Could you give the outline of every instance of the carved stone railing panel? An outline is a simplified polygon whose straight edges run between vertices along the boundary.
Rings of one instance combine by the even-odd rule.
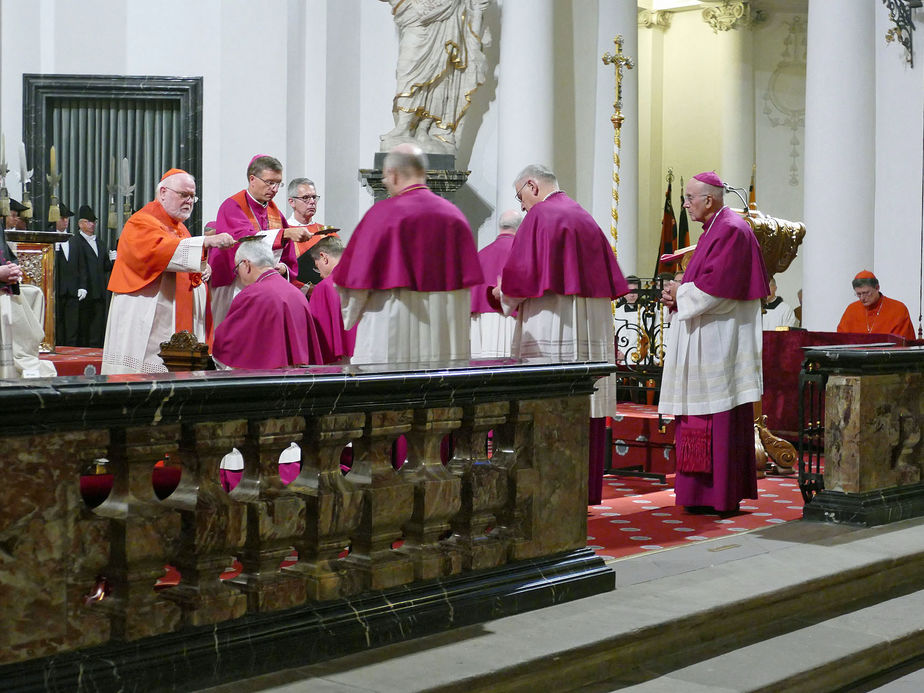
[[[251,420],[241,451],[244,458],[244,472],[239,484],[230,494],[233,500],[246,504],[246,538],[239,557],[242,567],[241,573],[231,581],[248,595],[248,611],[272,611],[296,606],[304,603],[307,597],[304,581],[281,571],[281,564],[290,555],[295,543],[305,532],[305,504],[301,498],[287,490],[279,477],[279,455],[293,442],[300,444],[305,423],[301,417],[282,417],[258,421]]]
[[[85,608],[84,598],[108,559],[108,525],[98,520],[86,506],[73,479],[96,458],[104,457],[108,443],[108,432],[95,431],[83,433],[31,435],[3,440],[3,482],[0,486],[0,568],[0,610],[0,664],[26,658],[56,654],[64,642],[76,648],[95,645],[109,640],[109,618]]]
[[[516,553],[516,558],[534,557],[577,548],[586,545],[587,488],[588,478],[586,464],[559,464],[564,459],[588,460],[589,454],[588,440],[590,413],[589,398],[561,398],[545,400],[524,400],[519,403],[519,416],[528,418],[531,441],[529,458],[530,478],[529,484],[533,507],[530,516],[530,542]],[[571,421],[570,425],[562,426],[560,421]]]
[[[506,561],[509,540],[498,527],[497,517],[506,504],[508,479],[506,469],[487,457],[486,450],[487,436],[490,430],[505,423],[510,407],[508,402],[464,406],[461,425],[454,438],[454,454],[449,463],[449,469],[461,478],[460,512],[452,519],[453,540],[461,549],[463,570],[475,570],[500,566]]]
[[[350,537],[357,527],[362,513],[363,491],[344,477],[340,466],[341,452],[347,444],[362,437],[365,415],[360,413],[313,417],[308,420],[302,452],[302,471],[288,488],[302,499],[306,507],[305,533],[294,541],[299,557],[298,562],[287,570],[305,580],[308,599],[323,601],[343,596],[343,574],[346,569],[339,555],[350,543]]]
[[[96,510],[97,514],[109,518],[111,542],[109,562],[104,571],[112,594],[97,604],[110,614],[113,639],[133,640],[172,630],[179,624],[181,615],[179,606],[161,598],[154,590],[155,583],[164,575],[164,568],[180,535],[180,515],[162,503],[155,493],[152,480],[154,464],[178,453],[179,423],[152,428],[136,426],[111,430],[108,459],[114,482],[110,495]]]
[[[21,690],[202,687],[246,675],[307,663],[372,646],[613,589],[613,572],[585,546],[588,396],[596,378],[613,371],[607,364],[508,365],[378,373],[352,368],[299,369],[272,375],[235,372],[3,382],[0,388],[0,442],[8,458],[0,508],[0,679]],[[219,460],[234,446],[242,452],[245,468],[239,485],[228,494],[219,488]],[[302,447],[302,470],[287,488],[279,479],[278,455],[294,441]],[[408,462],[396,473],[391,448],[400,435],[407,436]],[[177,487],[152,486],[152,470],[161,459]],[[446,466],[440,460],[440,440],[455,430],[454,455]],[[352,441],[355,461],[346,476],[339,469],[340,451]],[[169,564],[179,572],[178,585],[154,588]],[[96,501],[89,504],[80,496],[83,481],[97,485]],[[235,557],[244,569],[236,579],[220,579]],[[494,430],[494,454],[488,459],[484,445],[487,431]],[[280,568],[294,547],[299,554],[294,566]]]
[[[410,432],[413,410],[375,412],[367,415],[361,438],[354,443],[354,463],[346,478],[362,490],[364,500],[360,522],[354,533],[351,552],[345,562],[350,568],[351,593],[382,589],[410,583],[414,580],[414,566],[409,554],[395,550],[392,546],[403,538],[403,527],[413,512],[414,486],[394,470],[392,459],[394,442],[401,435]]]
[[[220,577],[243,547],[246,540],[245,505],[231,500],[220,485],[218,462],[224,454],[244,439],[247,428],[245,419],[220,423],[187,424],[183,426],[179,448],[183,466],[183,474],[178,489],[163,503],[178,510],[182,519],[182,531],[174,553],[173,563],[181,574],[181,583],[162,592],[164,597],[179,604],[183,612],[183,625],[204,625],[242,616],[247,610],[247,596],[233,586],[222,581]]]
[[[494,455],[497,464],[505,469],[507,474],[507,500],[502,510],[498,513],[501,535],[508,539],[508,558],[513,559],[529,558],[533,555],[531,543],[533,536],[534,520],[533,497],[538,487],[538,473],[533,467],[533,423],[531,415],[520,408],[520,403],[516,402],[510,404],[510,410],[505,424],[495,429],[494,441],[496,445]]]
[[[408,460],[399,473],[414,489],[413,513],[405,526],[405,542],[401,550],[410,555],[413,561],[416,580],[423,580],[460,573],[462,567],[461,552],[452,542],[446,541],[450,533],[450,521],[458,512],[461,506],[461,480],[444,466],[441,460],[441,444],[445,436],[459,427],[462,414],[460,407],[415,410],[411,431],[408,437]]]

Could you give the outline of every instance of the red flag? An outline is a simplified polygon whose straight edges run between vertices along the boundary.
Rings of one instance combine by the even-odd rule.
[[[690,244],[689,233],[688,218],[684,204],[684,189],[683,180],[681,177],[681,211],[678,223],[678,241],[677,243],[678,249],[688,247]]]
[[[671,254],[679,247],[677,244],[677,226],[671,200],[671,183],[669,178],[668,187],[666,193],[662,220],[661,237],[658,253],[656,257],[656,262],[655,271],[653,276],[657,276],[660,270],[660,257],[665,254]]]
[[[753,210],[757,210],[756,195],[756,184],[755,180],[756,176],[756,164],[754,164],[752,168],[752,174],[750,182],[749,191],[749,198],[748,205],[749,209]]]

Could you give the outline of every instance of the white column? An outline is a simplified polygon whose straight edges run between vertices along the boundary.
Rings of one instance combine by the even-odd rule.
[[[905,50],[897,41],[889,44],[876,39],[876,116],[875,221],[874,262],[868,267],[879,279],[882,293],[906,304],[916,330],[922,309],[921,285],[922,279],[921,237],[922,215],[922,115],[924,109],[924,37],[915,35],[914,68],[907,63]],[[881,37],[894,26],[889,19],[887,8],[877,4],[875,36]]]
[[[814,331],[834,331],[845,307],[853,298],[850,281],[857,272],[872,265],[875,198],[875,10],[877,4],[862,0],[810,0],[808,11],[806,88],[804,217],[807,230],[803,248],[803,326]]]
[[[615,79],[614,66],[602,64],[602,55],[615,52],[614,38],[620,34],[623,38],[623,53],[634,61],[635,68],[623,71],[622,90],[622,111],[624,119],[620,135],[621,142],[620,151],[617,258],[624,274],[638,273],[637,262],[639,212],[638,207],[639,173],[638,34],[637,5],[633,3],[601,0],[598,7],[597,60],[597,81],[595,111],[592,214],[611,240],[610,230],[611,226],[614,127],[611,121],[615,96]]]
[[[554,146],[553,113],[554,101],[553,0],[502,0],[497,94],[498,126],[498,171],[496,213],[515,206],[513,183],[516,175],[527,164],[540,163],[554,168]]]
[[[733,186],[747,188],[756,154],[755,139],[755,112],[753,54],[753,29],[741,28],[719,33],[715,40],[719,43],[720,62],[726,75],[725,86],[718,95],[721,105],[721,125],[722,131],[719,173],[724,181]],[[733,196],[725,202],[740,208],[740,200]]]

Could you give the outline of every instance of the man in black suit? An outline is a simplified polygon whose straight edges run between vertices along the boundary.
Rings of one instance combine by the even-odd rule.
[[[74,346],[79,344],[79,334],[78,330],[79,320],[78,291],[80,287],[77,255],[74,249],[76,240],[73,236],[67,241],[56,244],[55,261],[56,325],[56,340],[57,344]],[[73,213],[65,204],[59,203],[60,217],[57,222],[49,222],[49,226],[54,230],[61,232],[69,232],[69,223]]]
[[[79,232],[74,236],[72,250],[77,259],[79,286],[77,290],[79,324],[78,346],[102,347],[105,332],[109,274],[112,268],[112,262],[105,244],[95,236],[96,217],[91,207],[84,205],[79,208],[78,219]]]

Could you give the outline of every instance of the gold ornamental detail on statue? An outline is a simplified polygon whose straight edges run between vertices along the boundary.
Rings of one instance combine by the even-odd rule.
[[[602,56],[603,65],[613,65],[615,73],[615,91],[614,112],[610,119],[614,127],[613,171],[612,180],[611,234],[613,239],[612,245],[614,253],[618,252],[616,246],[618,238],[618,205],[619,201],[621,129],[624,119],[622,112],[622,87],[623,69],[633,69],[634,63],[632,59],[623,54],[623,45],[624,41],[622,35],[617,35],[614,39],[615,49],[614,54],[606,53]]]

